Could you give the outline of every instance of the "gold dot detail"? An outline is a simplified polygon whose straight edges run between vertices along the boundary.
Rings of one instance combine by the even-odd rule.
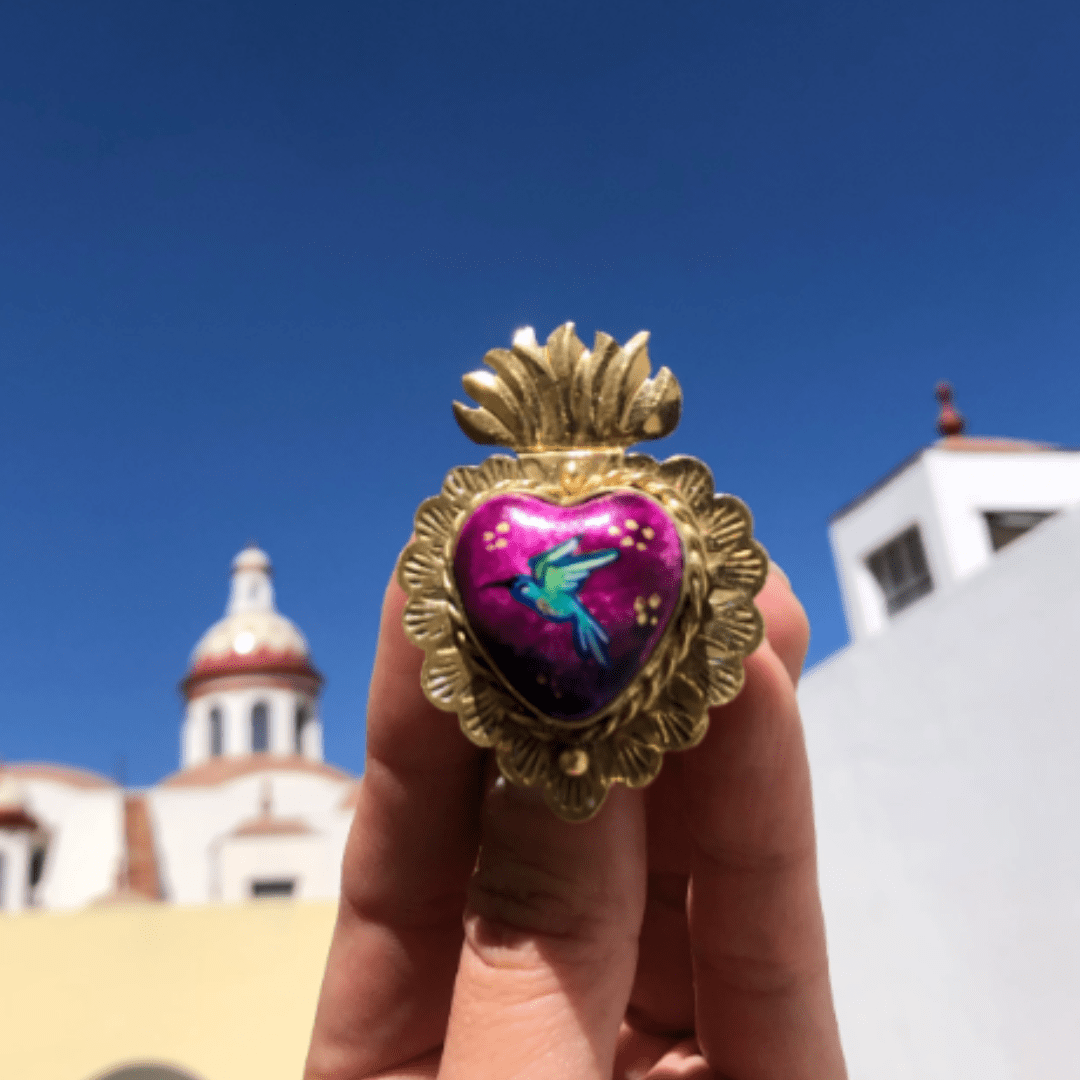
[[[496,541],[494,546],[499,549],[502,549],[508,546],[508,542],[506,538],[501,537]]]
[[[496,550],[496,549],[494,544],[490,544],[486,545],[486,547],[487,552],[492,552]]]
[[[642,529],[642,533],[643,537],[647,540],[652,540],[655,535],[654,530],[647,526]]]
[[[619,527],[615,525],[611,525],[608,529],[608,533],[612,536],[616,536],[620,535],[621,531]]]
[[[638,624],[643,626],[647,624],[649,617],[647,613],[643,611],[638,612],[636,620]]]
[[[499,523],[496,527],[496,531],[504,534],[510,531],[510,524],[504,521]]]
[[[570,776],[582,776],[589,768],[589,757],[587,752],[579,747],[562,751],[559,757],[559,765],[563,772]]]
[[[627,519],[625,522],[625,528],[631,531],[638,529],[638,524],[635,520],[631,519]]]
[[[648,604],[651,608],[655,609],[659,607],[661,603],[661,597],[657,594],[653,593],[648,600]]]
[[[637,550],[642,551],[646,550],[647,546],[644,542],[639,542],[635,545]]]
[[[621,546],[628,547],[632,546],[634,543],[633,538],[629,536],[624,536],[621,542]]]
[[[483,534],[483,540],[486,542],[492,542],[495,538],[495,533],[491,531],[485,531]]]

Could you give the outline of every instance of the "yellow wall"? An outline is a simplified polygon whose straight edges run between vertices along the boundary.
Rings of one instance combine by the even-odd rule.
[[[31,913],[0,918],[0,1077],[22,1080],[87,1080],[109,1066],[133,1060],[163,1061],[181,1066],[205,1080],[296,1080],[300,1076],[335,914],[334,903],[261,901],[239,905],[180,908],[154,904],[96,908],[73,913]]]

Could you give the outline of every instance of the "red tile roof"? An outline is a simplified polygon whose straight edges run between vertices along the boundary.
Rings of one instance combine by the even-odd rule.
[[[149,899],[160,899],[162,894],[154,841],[153,825],[145,795],[130,795],[125,798],[124,813],[124,832],[126,844],[127,886],[131,891],[142,895]]]
[[[311,684],[311,692],[317,693],[324,680],[307,656],[288,651],[265,647],[261,647],[248,654],[230,653],[206,656],[198,659],[180,684],[181,691],[189,698],[207,682],[221,677],[242,674],[280,675],[298,677]]]
[[[1051,444],[1010,438],[986,436],[952,435],[941,438],[936,444],[936,448],[957,451],[1027,453],[1059,449]]]
[[[297,754],[280,755],[265,753],[220,756],[175,773],[161,781],[161,788],[214,786],[250,774],[269,771],[284,771],[305,773],[322,776],[328,779],[345,782],[354,779],[348,772],[323,762],[312,761]]]
[[[37,831],[39,827],[39,822],[22,807],[0,807],[0,830],[17,831]]]
[[[114,781],[96,773],[81,768],[45,762],[30,762],[16,763],[4,762],[4,770],[23,780],[41,780],[52,781],[83,789],[108,789],[119,787]]]

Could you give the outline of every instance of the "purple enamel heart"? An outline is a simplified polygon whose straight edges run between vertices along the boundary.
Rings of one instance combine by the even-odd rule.
[[[573,506],[559,506],[526,494],[500,495],[485,502],[466,520],[458,538],[453,567],[457,587],[473,632],[510,685],[544,715],[571,723],[584,720],[614,700],[643,666],[661,638],[680,598],[684,563],[681,543],[674,523],[658,503],[643,494],[625,491],[596,497]]]

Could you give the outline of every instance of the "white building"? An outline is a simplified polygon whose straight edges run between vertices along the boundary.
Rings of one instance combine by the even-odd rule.
[[[355,778],[323,761],[322,727],[318,704],[322,677],[312,664],[306,640],[293,623],[276,611],[269,558],[252,545],[233,560],[231,591],[225,617],[213,625],[197,644],[181,687],[188,702],[181,732],[181,769],[147,790],[129,791],[88,771],[52,764],[23,763],[0,766],[0,910],[77,908],[93,902],[140,899],[193,904],[263,897],[333,898],[337,892],[340,864],[353,805]]]
[[[800,692],[813,770],[823,892],[837,1005],[852,1080],[1070,1080],[1080,1075],[1080,701],[1073,675],[1080,644],[1080,452],[1011,441],[965,438],[957,432],[920,452],[833,518],[830,532],[853,643],[806,674]]]

